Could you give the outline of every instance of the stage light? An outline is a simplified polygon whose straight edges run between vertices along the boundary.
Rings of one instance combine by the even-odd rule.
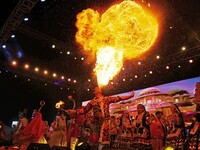
[[[39,68],[35,67],[37,68],[33,69],[37,72],[39,71]]]
[[[181,49],[182,49],[183,52],[184,50],[185,52],[186,48],[184,45]]]
[[[56,77],[58,75],[55,73],[53,73],[53,77]]]
[[[174,148],[170,146],[166,146],[165,148],[164,146],[162,150],[176,150]]]
[[[24,17],[24,21],[27,21],[30,20],[26,17],[25,19]]]
[[[89,144],[87,142],[83,141],[78,141],[75,147],[75,150],[90,150],[91,148]]]
[[[12,65],[15,66],[17,65],[17,62],[16,61],[12,61]]]
[[[190,58],[189,63],[193,63],[193,60],[191,59]]]
[[[55,45],[52,45],[52,48],[55,48]]]
[[[16,35],[11,35],[11,38],[14,38],[15,36]]]
[[[29,67],[28,63],[27,65],[26,63],[24,66],[25,69],[28,69]]]
[[[44,70],[44,74],[47,75],[48,73],[48,71],[46,70]]]

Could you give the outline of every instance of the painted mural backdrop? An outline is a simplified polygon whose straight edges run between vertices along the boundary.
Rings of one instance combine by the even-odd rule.
[[[135,91],[135,96],[132,98],[128,100],[122,102],[110,104],[110,113],[113,115],[120,115],[124,110],[128,110],[133,117],[136,115],[136,107],[138,103],[145,105],[146,109],[151,113],[155,113],[155,111],[160,110],[167,116],[171,113],[169,107],[172,103],[176,103],[179,107],[185,117],[187,122],[187,119],[192,119],[188,116],[192,115],[196,108],[196,104],[194,104],[195,96],[195,92],[196,86],[200,81],[200,77],[196,77],[194,78],[188,79],[156,86],[143,89]],[[131,90],[130,92],[118,94],[116,95],[126,95],[130,94]],[[84,101],[82,105],[86,105],[88,101]]]

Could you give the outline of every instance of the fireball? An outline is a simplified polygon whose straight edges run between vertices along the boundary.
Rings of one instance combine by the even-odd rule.
[[[152,46],[155,41],[158,34],[158,24],[156,18],[152,14],[145,10],[138,4],[132,1],[123,1],[122,3],[116,4],[107,9],[102,15],[92,9],[88,9],[84,10],[77,15],[76,28],[77,26],[76,39],[77,43],[83,46],[84,50],[95,54],[96,63],[94,71],[97,77],[97,81],[99,86],[101,87],[108,84],[109,81],[113,79],[114,76],[118,74],[123,66],[123,61],[129,59],[137,58],[146,52]]]

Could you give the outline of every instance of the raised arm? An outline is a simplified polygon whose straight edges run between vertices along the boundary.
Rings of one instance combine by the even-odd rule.
[[[76,103],[74,99],[73,99],[71,95],[69,97],[68,95],[68,100],[72,101],[73,102],[73,106],[72,110],[74,110],[76,107]]]
[[[135,93],[133,89],[132,92],[130,95],[126,96],[119,96],[121,100],[126,100],[131,98],[134,97]]]

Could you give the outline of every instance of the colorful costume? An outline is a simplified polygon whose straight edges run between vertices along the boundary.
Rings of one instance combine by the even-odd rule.
[[[181,113],[180,110],[179,110],[177,105],[173,104],[171,107],[173,110],[174,108],[174,110],[171,115],[168,116],[168,119],[170,124],[168,133],[166,139],[166,144],[164,145],[168,146],[171,146],[175,148],[177,150],[182,150],[186,149],[186,132],[183,118]]]
[[[103,96],[99,98],[100,99],[95,98],[92,100],[83,108],[84,112],[85,113],[89,112],[91,109],[93,110],[94,120],[95,127],[94,127],[96,131],[92,130],[98,134],[98,139],[94,139],[99,141],[92,141],[95,142],[99,142],[103,144],[108,144],[110,143],[109,126],[110,119],[109,108],[109,104],[117,102],[121,100],[120,97],[103,97]]]

